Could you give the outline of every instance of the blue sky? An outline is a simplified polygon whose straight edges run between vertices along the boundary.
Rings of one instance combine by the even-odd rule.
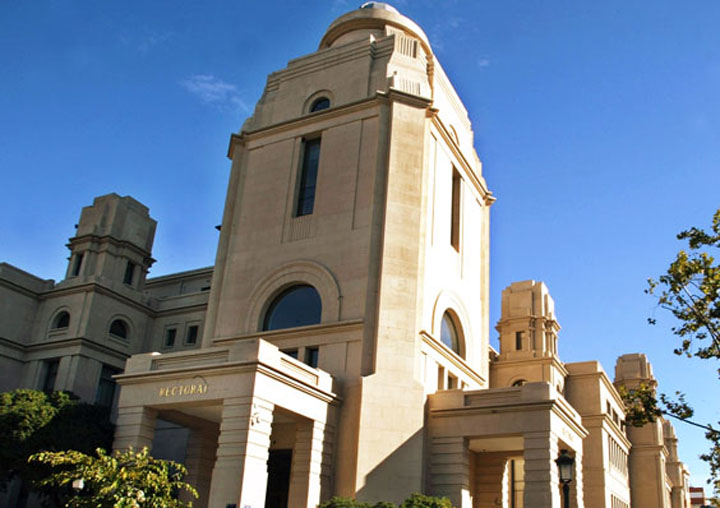
[[[498,199],[491,212],[491,322],[499,317],[499,292],[513,280],[545,280],[554,298],[561,326],[560,353],[564,361],[600,359],[611,377],[616,356],[642,350],[649,355],[664,392],[686,391],[700,421],[720,421],[717,363],[674,357],[670,321],[643,292],[646,278],[660,274],[681,246],[673,236],[690,225],[706,225],[720,204],[720,2],[550,0],[544,1],[402,0],[393,5],[424,28],[439,59],[470,112],[486,180]],[[213,264],[229,166],[225,156],[230,133],[238,130],[261,94],[267,74],[284,66],[290,59],[314,51],[324,31],[334,18],[360,4],[347,1],[212,1],[99,2],[87,0],[1,1],[0,7],[0,167],[3,193],[0,202],[0,258],[42,277],[60,279],[64,273],[68,240],[82,208],[103,193],[129,194],[147,205],[158,222],[152,276]],[[702,432],[678,423],[682,459],[689,464],[696,485],[703,482],[708,470],[695,457],[706,449]],[[655,328],[645,324],[650,315],[661,319]]]

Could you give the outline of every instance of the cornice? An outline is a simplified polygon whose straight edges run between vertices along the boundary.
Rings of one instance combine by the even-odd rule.
[[[441,344],[426,331],[422,330],[420,333],[423,343],[427,345],[440,355],[464,374],[475,381],[480,385],[484,385],[488,381],[478,373],[461,357],[456,353],[450,350]]]
[[[438,114],[439,110],[435,108],[428,108],[428,115],[447,147],[449,147],[455,158],[460,164],[473,185],[484,200],[485,205],[492,205],[496,200],[484,181],[476,173],[472,165],[470,164],[455,140]]]
[[[283,339],[300,338],[308,336],[318,337],[318,336],[334,334],[340,332],[355,330],[361,330],[365,321],[361,319],[343,321],[299,327],[291,329],[287,329],[270,331],[260,331],[247,334],[222,337],[212,339],[213,345],[225,345],[240,341],[260,338],[272,343],[275,340]],[[349,342],[347,337],[325,342]]]

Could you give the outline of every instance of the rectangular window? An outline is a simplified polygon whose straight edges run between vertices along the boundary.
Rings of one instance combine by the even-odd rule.
[[[71,273],[71,276],[78,276],[80,273],[84,256],[81,252],[80,254],[76,254],[73,265]]]
[[[95,404],[107,407],[112,406],[115,394],[116,384],[113,376],[120,373],[120,370],[103,364],[101,371],[97,390]]]
[[[55,384],[59,368],[59,359],[54,359],[52,360],[48,360],[44,362],[44,373],[42,387],[42,391],[49,393],[55,389]]]
[[[452,184],[451,221],[451,236],[450,241],[454,249],[459,251],[460,245],[460,229],[461,195],[461,178],[457,171],[453,169]]]
[[[303,155],[300,171],[297,200],[296,217],[312,214],[314,206],[317,176],[320,152],[320,138],[308,140],[304,140]]]
[[[519,331],[515,333],[515,340],[516,344],[515,345],[515,349],[519,351],[523,349],[523,344],[524,332],[520,331]]]
[[[319,347],[309,347],[311,348],[306,348],[305,353],[305,363],[313,368],[317,368],[318,364],[319,354]]]
[[[199,325],[190,325],[187,330],[186,338],[185,343],[189,345],[193,345],[197,343],[198,334],[199,330]]]
[[[177,335],[177,329],[175,328],[168,328],[167,330],[166,328],[164,343],[164,347],[170,348],[174,346],[176,337]]]
[[[125,272],[123,282],[128,285],[132,285],[134,276],[134,273],[136,265],[130,261],[127,262],[127,263]]]

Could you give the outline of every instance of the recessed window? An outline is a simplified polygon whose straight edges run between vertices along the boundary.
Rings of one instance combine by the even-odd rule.
[[[321,312],[322,308],[321,299],[316,289],[308,285],[296,285],[280,293],[272,302],[268,308],[263,321],[263,330],[276,330],[316,324],[321,323]]]
[[[193,345],[197,343],[198,336],[199,330],[199,325],[190,325],[187,329],[186,339],[185,340],[185,344],[189,345]]]
[[[126,267],[123,280],[124,284],[132,285],[136,266],[134,262],[128,261]]]
[[[520,387],[527,383],[527,381],[523,379],[519,379],[521,380],[518,380],[513,383],[512,384],[513,387]]]
[[[55,387],[55,384],[59,368],[59,359],[54,359],[50,360],[46,360],[43,365],[44,372],[42,386],[42,391],[49,393],[53,391]]]
[[[326,97],[320,97],[313,102],[310,108],[310,112],[315,112],[327,109],[330,107],[330,100]]]
[[[303,142],[303,156],[300,171],[297,197],[296,216],[302,216],[312,214],[314,206],[315,195],[320,152],[320,138],[310,139]]]
[[[163,344],[165,348],[169,348],[174,347],[177,334],[177,328],[168,328],[165,332],[164,342]]]
[[[119,338],[126,339],[128,338],[128,326],[123,320],[117,319],[112,322],[110,326],[109,333],[114,336]]]
[[[70,316],[68,312],[64,311],[58,313],[54,319],[52,324],[51,329],[63,329],[68,327],[70,322]]]
[[[304,363],[316,369],[318,365],[319,355],[319,347],[310,347],[305,349],[305,361]]]
[[[82,253],[78,253],[80,254],[76,254],[73,263],[71,272],[71,276],[77,276],[80,274],[83,260],[84,256]]]
[[[109,407],[113,404],[116,387],[115,381],[113,378],[114,375],[121,373],[121,370],[103,364],[97,388],[95,403],[100,406]]]
[[[518,352],[519,351],[523,349],[524,336],[524,332],[522,331],[517,331],[515,334],[515,348]]]
[[[460,223],[461,201],[461,178],[457,171],[453,169],[452,184],[451,209],[451,235],[450,242],[454,249],[459,251],[460,247]]]
[[[453,351],[459,354],[460,353],[458,332],[454,321],[449,313],[445,312],[442,318],[441,327],[441,342]]]

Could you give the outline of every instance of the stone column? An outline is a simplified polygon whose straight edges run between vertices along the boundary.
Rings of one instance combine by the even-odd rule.
[[[332,451],[331,427],[321,422],[305,420],[297,423],[295,442],[293,449],[292,463],[289,489],[288,508],[315,508],[323,499],[323,493],[328,498],[330,489],[330,474]]]
[[[264,508],[267,483],[267,464],[274,405],[257,397],[247,396],[245,397],[228,398],[224,400],[216,458],[211,480],[209,508],[225,508],[229,505],[235,505],[239,508]]]
[[[584,491],[583,484],[584,486],[583,471],[583,460],[582,449],[578,450],[573,450],[575,457],[575,465],[574,463],[575,472],[574,481],[570,484],[571,508],[584,508]]]
[[[431,447],[431,463],[432,495],[448,497],[455,508],[472,508],[472,501],[470,493],[470,453],[468,447],[468,440],[461,436],[459,437],[433,437]]]
[[[560,497],[559,478],[557,467],[555,460],[558,455],[557,437],[550,431],[524,433],[524,480],[525,484],[524,497],[524,506],[530,508],[558,508],[562,506]]]
[[[183,496],[182,500],[186,502],[192,501],[194,506],[198,508],[206,508],[208,504],[213,467],[215,462],[218,443],[218,428],[213,426],[191,429],[187,445],[185,457],[185,465],[188,470],[188,474],[185,481],[195,487],[198,492],[198,499],[188,496]]]
[[[151,450],[155,431],[157,412],[153,409],[142,406],[120,406],[118,410],[113,448],[115,450],[124,450],[131,447],[136,450],[141,450],[144,446]]]

